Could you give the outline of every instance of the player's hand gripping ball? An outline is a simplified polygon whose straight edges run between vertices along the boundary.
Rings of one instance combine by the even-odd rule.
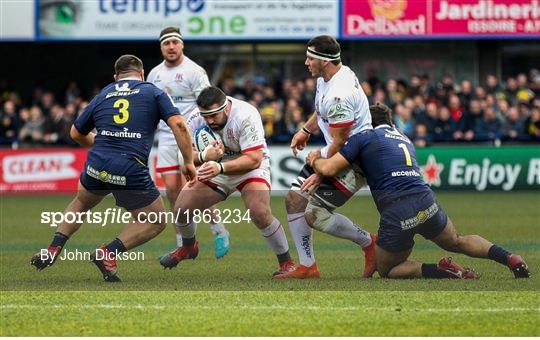
[[[204,126],[199,128],[195,131],[195,145],[197,150],[202,154],[204,161],[220,161],[222,156],[224,152],[224,147],[221,139],[219,135],[215,133],[208,126]]]

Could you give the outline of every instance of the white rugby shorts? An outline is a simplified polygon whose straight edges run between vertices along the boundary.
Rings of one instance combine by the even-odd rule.
[[[177,145],[164,145],[158,144],[156,172],[162,174],[177,173],[181,173],[182,167],[184,163],[183,157]]]
[[[247,183],[256,182],[264,183],[270,191],[271,187],[270,166],[262,166],[253,170],[252,170],[245,174],[241,175],[230,175],[222,174],[204,182],[208,186],[215,191],[227,197],[235,191],[241,192]]]

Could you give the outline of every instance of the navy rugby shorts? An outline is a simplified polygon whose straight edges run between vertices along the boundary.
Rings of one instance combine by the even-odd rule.
[[[82,173],[79,180],[85,189],[94,194],[102,196],[112,193],[116,201],[116,205],[124,208],[129,211],[139,209],[147,206],[154,202],[160,195],[160,194],[151,178],[148,168],[143,163],[132,156],[115,154],[113,155],[104,155],[93,153],[92,150],[89,154]]]
[[[380,225],[378,233],[377,245],[390,252],[399,252],[414,248],[414,234],[419,234],[427,239],[431,239],[439,235],[444,229],[447,223],[448,218],[444,210],[437,202],[435,196],[432,191],[426,191],[421,193],[409,195],[396,200],[384,208],[380,220]]]

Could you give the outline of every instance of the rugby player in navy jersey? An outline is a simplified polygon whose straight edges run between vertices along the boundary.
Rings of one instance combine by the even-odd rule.
[[[169,96],[154,85],[144,81],[144,73],[142,61],[134,55],[123,55],[115,63],[115,82],[108,85],[93,99],[74,123],[71,130],[71,137],[82,146],[91,147],[84,169],[80,177],[77,195],[63,212],[79,214],[88,211],[97,205],[107,194],[112,193],[116,200],[117,205],[132,213],[133,219],[112,242],[97,249],[91,256],[92,261],[96,264],[106,281],[118,281],[116,259],[119,254],[142,244],[157,236],[165,227],[165,221],[159,220],[155,223],[146,223],[144,217],[151,213],[164,217],[165,208],[158,191],[150,176],[147,163],[157,125],[160,120],[164,120],[171,127],[185,162],[184,171],[188,180],[195,178],[196,172],[193,163],[191,137],[188,126]],[[46,252],[34,254],[30,263],[40,270],[52,265],[58,257],[69,237],[79,229],[82,223],[72,223],[62,222],[58,227],[53,239]]]
[[[459,235],[453,224],[437,201],[433,192],[421,177],[413,145],[410,141],[392,126],[391,111],[387,106],[378,103],[370,107],[374,129],[361,132],[350,137],[346,145],[330,159],[318,158],[316,153],[309,153],[307,161],[319,175],[331,177],[349,167],[361,170],[366,177],[375,203],[380,215],[376,254],[377,269],[381,277],[392,278],[453,278],[474,279],[478,278],[478,274],[472,270],[463,268],[448,257],[441,259],[438,264],[422,263],[408,259],[413,247],[415,234],[420,234],[447,251],[465,254],[471,257],[491,259],[508,267],[514,274],[516,278],[529,278],[529,270],[521,256],[509,252],[477,235]]]

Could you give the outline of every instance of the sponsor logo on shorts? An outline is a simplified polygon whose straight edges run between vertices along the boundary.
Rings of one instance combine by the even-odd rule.
[[[87,175],[100,181],[116,185],[126,186],[126,177],[117,175],[111,174],[105,171],[99,171],[88,165],[86,171]]]
[[[421,224],[422,224],[432,217],[438,212],[439,208],[437,203],[433,203],[431,206],[424,210],[418,212],[416,216],[400,222],[402,230],[408,230],[416,227]]]

